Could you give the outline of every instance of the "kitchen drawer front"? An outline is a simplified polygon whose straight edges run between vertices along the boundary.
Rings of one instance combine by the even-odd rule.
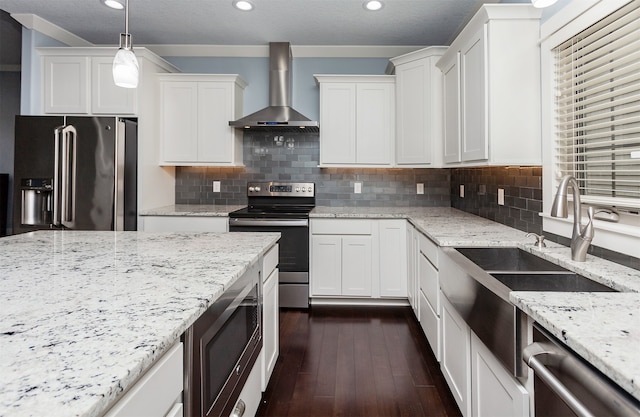
[[[313,219],[310,223],[311,234],[351,235],[372,235],[373,221],[362,219],[345,219],[337,220]]]
[[[420,317],[420,323],[424,333],[438,362],[441,360],[441,327],[439,314],[434,311],[422,291],[419,291],[420,303],[419,313]]]
[[[439,315],[440,309],[439,281],[438,272],[421,251],[419,258],[419,284],[420,289],[433,310]]]
[[[147,371],[123,397],[117,402],[115,406],[106,413],[105,417],[131,417],[143,415],[163,417],[176,407],[177,401],[183,390],[183,343],[177,343]]]
[[[421,232],[419,235],[419,242],[420,252],[424,254],[431,263],[438,269],[438,246],[423,234]]]
[[[267,279],[278,265],[279,253],[279,245],[277,244],[269,250],[263,257],[263,270],[262,272],[263,282],[266,282]]]

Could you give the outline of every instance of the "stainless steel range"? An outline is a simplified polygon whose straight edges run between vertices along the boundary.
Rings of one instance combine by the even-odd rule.
[[[309,304],[309,213],[315,206],[315,183],[278,182],[248,182],[247,187],[248,206],[229,214],[229,232],[281,232],[281,238],[279,244],[279,293],[280,307],[301,308],[308,308]]]

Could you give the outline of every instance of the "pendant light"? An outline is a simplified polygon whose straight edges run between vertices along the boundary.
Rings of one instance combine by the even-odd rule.
[[[125,1],[125,33],[120,33],[120,38],[119,49],[115,56],[112,69],[114,82],[118,86],[126,88],[137,88],[139,76],[139,67],[137,59],[133,51],[132,46],[131,34],[129,32],[129,13],[128,0]]]

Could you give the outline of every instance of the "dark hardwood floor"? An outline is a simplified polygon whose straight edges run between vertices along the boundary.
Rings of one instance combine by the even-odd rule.
[[[280,355],[257,415],[276,417],[316,416],[382,417],[395,416],[461,416],[441,373],[437,362],[410,307],[364,307],[312,306],[308,311],[283,309],[280,313]]]

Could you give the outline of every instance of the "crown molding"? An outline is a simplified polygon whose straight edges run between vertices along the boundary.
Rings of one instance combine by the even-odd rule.
[[[66,45],[76,47],[89,46],[93,46],[93,44],[54,24],[34,14],[22,14],[16,13],[10,15],[24,27],[28,29],[34,30],[61,42]]]

